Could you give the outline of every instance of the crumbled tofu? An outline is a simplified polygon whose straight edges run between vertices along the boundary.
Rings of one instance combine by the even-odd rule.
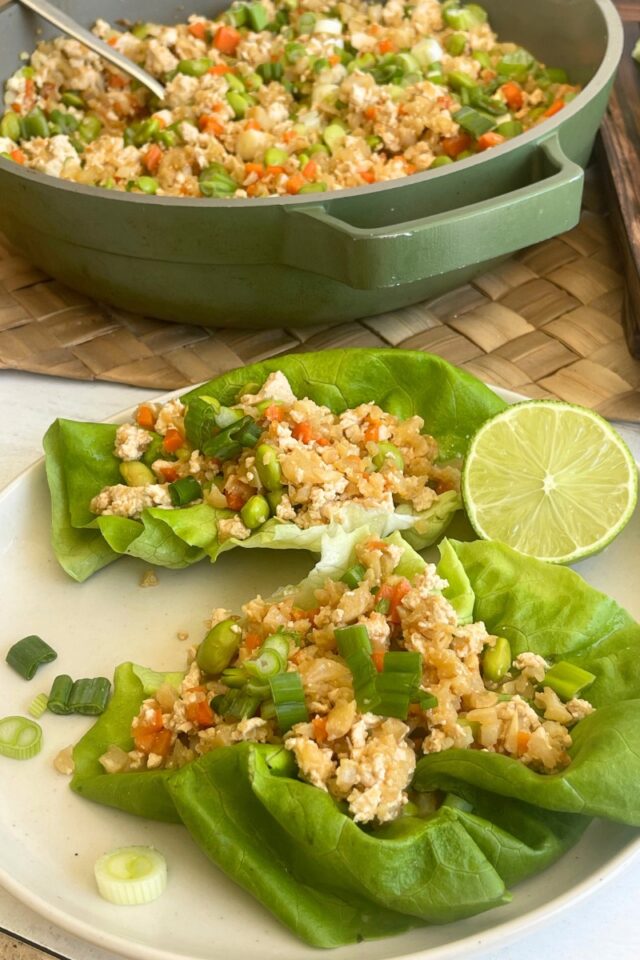
[[[246,540],[251,534],[250,529],[245,526],[239,516],[222,519],[218,521],[218,533],[220,541],[223,542],[232,538],[240,540]]]
[[[280,371],[275,371],[270,373],[265,382],[257,394],[246,394],[241,398],[242,404],[255,405],[267,399],[272,399],[288,404],[293,404],[297,399],[285,375]]]
[[[133,424],[127,423],[118,427],[116,434],[115,445],[114,450],[115,456],[124,461],[134,461],[139,460],[151,443],[153,438],[150,432]]]
[[[173,507],[167,484],[150,484],[146,486],[129,486],[122,484],[104,488],[90,503],[90,511],[98,515],[112,515],[133,518],[139,517],[143,510],[152,507],[158,507],[170,509]]]
[[[159,581],[157,576],[155,572],[151,569],[144,572],[140,580],[140,586],[144,588],[154,587],[158,585]]]
[[[160,408],[156,419],[155,428],[156,432],[164,436],[170,428],[181,429],[183,424],[183,418],[185,410],[185,406],[180,399],[176,398],[169,401]],[[186,77],[183,79],[192,79]]]

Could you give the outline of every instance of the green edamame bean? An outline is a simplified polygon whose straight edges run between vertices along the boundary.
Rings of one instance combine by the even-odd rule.
[[[25,120],[27,135],[29,137],[49,137],[50,131],[48,122],[42,110],[36,107],[26,115]]]
[[[503,637],[498,637],[494,646],[486,649],[482,657],[482,672],[484,679],[494,682],[500,682],[508,672],[511,666],[512,660],[511,648],[508,640]]]
[[[98,117],[90,115],[83,119],[78,128],[78,133],[81,139],[86,143],[90,143],[97,139],[102,129],[102,123]]]
[[[244,117],[250,104],[247,97],[233,90],[232,90],[226,94],[227,101],[234,111],[234,115],[236,118],[240,118]]]
[[[136,184],[137,188],[142,192],[149,195],[155,195],[159,186],[158,182],[154,177],[142,176],[137,179]]]
[[[373,457],[373,463],[376,470],[380,470],[386,463],[390,463],[399,470],[404,470],[404,460],[398,448],[392,443],[384,441],[377,443],[378,451]]]
[[[213,66],[213,62],[209,58],[203,57],[195,59],[186,59],[179,62],[177,69],[179,73],[189,76],[196,77],[201,77]]]
[[[444,154],[436,156],[430,165],[429,169],[437,168],[443,166],[453,163],[453,159]]]
[[[271,147],[264,153],[264,164],[267,166],[283,165],[287,163],[289,159],[289,155],[285,150],[275,147]]]
[[[129,486],[143,486],[156,483],[156,479],[151,469],[143,463],[136,461],[127,461],[120,464],[119,469],[121,475],[125,482]]]
[[[237,624],[237,618],[230,618],[216,624],[207,634],[197,650],[196,659],[199,667],[206,673],[212,675],[220,674],[229,664],[237,652],[239,647],[242,634],[240,628]]]
[[[275,491],[280,489],[282,473],[276,450],[273,446],[263,443],[256,448],[256,468],[261,482],[267,491]]]
[[[317,181],[305,184],[298,192],[299,194],[303,194],[321,192],[325,192],[327,188],[326,183],[321,181]]]
[[[246,93],[246,88],[244,83],[241,78],[232,73],[227,73],[229,74],[225,74],[225,79],[227,83],[229,89],[241,93]]]
[[[15,142],[18,142],[21,134],[20,121],[16,113],[12,111],[8,111],[2,118],[0,122],[0,136],[7,138]]]
[[[266,496],[271,510],[272,515],[275,515],[285,493],[284,487],[267,492]]]
[[[86,103],[80,94],[75,91],[67,91],[62,94],[61,99],[62,103],[66,106],[81,109],[86,108]]]
[[[240,512],[241,519],[245,526],[252,530],[257,528],[266,522],[270,515],[270,507],[266,498],[261,495],[254,495],[245,503]]]

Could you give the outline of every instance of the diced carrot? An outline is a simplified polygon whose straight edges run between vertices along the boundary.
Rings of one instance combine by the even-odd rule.
[[[115,46],[118,40],[118,36],[112,36],[107,39],[107,41],[108,45],[113,46],[111,47]]]
[[[379,549],[383,550],[386,549],[387,545],[384,540],[378,539],[375,539],[368,541],[367,546],[373,549]],[[381,589],[385,589],[386,585],[381,588]]]
[[[256,174],[259,178],[265,175],[265,169],[262,163],[247,162],[245,165],[245,174],[248,176],[252,174]]]
[[[166,756],[170,750],[172,738],[171,730],[162,730],[158,732],[141,732],[134,737],[134,742],[137,749],[148,754],[153,753],[160,756]]]
[[[284,172],[285,168],[280,165],[269,165],[266,169],[266,175],[274,175],[272,176],[278,175]]]
[[[299,172],[289,177],[286,183],[286,189],[289,194],[297,194],[306,182],[304,177]]]
[[[505,142],[506,137],[494,132],[490,131],[477,138],[477,144],[478,150],[482,151],[499,145]]]
[[[519,84],[513,81],[510,81],[499,87],[504,97],[506,102],[510,109],[516,111],[521,109],[524,103],[524,99],[523,92]]]
[[[558,99],[544,112],[543,116],[548,117],[552,117],[565,107],[565,103],[563,99]]]
[[[405,159],[404,164],[405,172],[409,175],[414,174],[417,170],[416,166],[412,164]]]
[[[454,102],[451,96],[447,94],[439,96],[436,101],[438,105],[444,109],[449,109],[453,106]]]
[[[189,703],[186,706],[186,715],[188,720],[200,727],[209,727],[213,725],[215,721],[215,716],[207,700],[202,700]]]
[[[273,403],[266,408],[264,412],[264,416],[267,420],[280,422],[284,417],[284,412],[282,408],[279,404]]]
[[[136,421],[139,426],[145,429],[149,430],[153,429],[155,422],[155,416],[152,408],[146,404],[141,404],[138,408],[136,414]]]
[[[233,72],[231,67],[225,64],[217,64],[209,68],[208,73],[214,75],[224,75]]]
[[[403,598],[411,589],[410,583],[407,579],[403,578],[395,584],[390,601],[389,619],[394,623],[400,623],[400,618],[398,608]]]
[[[311,425],[307,422],[302,422],[295,425],[292,430],[292,436],[296,439],[303,443],[308,444],[314,439]]]
[[[318,172],[318,168],[316,162],[313,160],[309,160],[305,165],[302,172],[305,177],[310,180],[315,180],[317,176]]]
[[[242,37],[240,33],[233,27],[226,25],[222,25],[215,34],[213,44],[222,54],[233,55]]]
[[[378,34],[381,28],[379,24],[373,23],[368,27],[366,32],[370,35],[374,36]]]
[[[184,439],[181,433],[176,428],[169,428],[166,433],[163,442],[163,449],[167,452],[174,452],[184,445]]]
[[[364,169],[359,171],[360,177],[367,183],[371,184],[376,182],[376,176],[373,171]]]
[[[192,23],[188,26],[188,32],[194,37],[198,39],[204,40],[206,35],[207,28],[205,23],[201,21],[196,22]]]
[[[322,446],[322,447],[330,445],[331,442],[328,438],[324,437],[316,437],[316,442],[318,446]]]
[[[380,53],[385,54],[395,52],[396,46],[392,40],[387,38],[378,42],[377,46]]]
[[[143,157],[143,163],[147,170],[152,174],[156,173],[162,160],[163,152],[161,148],[156,144],[152,144]]]
[[[108,86],[112,89],[123,89],[127,86],[129,82],[128,78],[122,75],[113,73],[109,73],[107,76],[107,82]]]
[[[486,83],[491,82],[496,79],[497,75],[496,71],[490,68],[486,68],[481,71],[480,78]]]
[[[20,114],[22,113],[22,109],[21,105],[17,102],[14,102],[11,106],[12,109],[15,113]]]
[[[258,181],[256,181],[246,186],[246,191],[248,196],[253,197],[257,196],[260,188]]]
[[[245,647],[248,652],[252,652],[262,645],[262,640],[259,634],[255,633],[247,633],[244,639],[244,643]]]
[[[204,114],[200,116],[198,123],[201,132],[211,133],[217,136],[221,135],[225,129],[223,125],[215,116],[208,114]]]
[[[163,729],[163,718],[162,711],[157,701],[154,700],[145,705],[143,720],[137,725],[135,729],[143,729],[152,732],[157,732]]]
[[[295,130],[292,129],[285,131],[281,138],[287,143],[296,138],[297,134]]]
[[[453,158],[457,157],[460,153],[468,149],[471,144],[471,138],[468,134],[465,133],[442,139],[442,147],[445,154],[450,157]]]
[[[371,653],[371,658],[377,671],[382,673],[384,665],[384,651],[375,651]]]
[[[517,752],[519,756],[525,753],[527,749],[531,734],[526,731],[520,731],[517,735]]]
[[[175,482],[178,477],[177,467],[172,466],[161,467],[160,472],[164,478],[164,482],[169,483]]]
[[[327,719],[324,717],[315,716],[312,721],[313,734],[314,738],[317,743],[324,743],[327,738]]]
[[[375,120],[377,116],[377,106],[370,106],[365,108],[363,112],[365,117],[370,120]]]
[[[252,118],[248,120],[245,124],[245,130],[262,130],[260,123],[256,120]]]
[[[364,435],[365,442],[377,442],[379,439],[379,431],[381,423],[377,420],[368,421],[368,425]]]
[[[21,149],[18,148],[13,150],[9,154],[12,160],[22,165],[26,162],[26,156]]]
[[[242,509],[246,501],[244,497],[240,494],[234,491],[229,491],[231,492],[224,494],[226,495],[227,503],[230,509],[238,511]]]
[[[328,61],[331,66],[335,66],[340,63],[340,56],[335,54],[328,57]]]

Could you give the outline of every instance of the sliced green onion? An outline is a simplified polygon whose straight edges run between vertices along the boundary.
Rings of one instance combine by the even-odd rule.
[[[54,679],[48,699],[48,710],[53,713],[59,715],[67,715],[71,713],[69,702],[73,686],[73,682],[70,676],[66,675],[60,675]]]
[[[487,647],[484,652],[481,659],[481,663],[483,678],[496,683],[501,681],[509,671],[512,661],[512,654],[509,642],[505,637],[497,637],[493,647]]]
[[[167,869],[165,857],[154,848],[143,846],[131,846],[117,849],[100,857],[95,864],[94,873],[100,895],[109,902],[118,905],[138,905],[148,903],[158,898],[165,891],[167,880]]]
[[[376,612],[384,614],[385,616],[389,613],[391,606],[390,599],[383,597],[375,603],[374,610]]]
[[[469,90],[475,90],[478,86],[475,80],[468,74],[462,71],[453,71],[447,74],[447,82],[449,86],[458,91]]]
[[[0,754],[9,758],[19,760],[30,759],[39,753],[42,745],[42,728],[34,721],[20,716],[11,716],[0,719]]]
[[[381,700],[375,710],[381,715],[394,717],[406,720],[411,699],[421,680],[422,662],[420,654],[416,652],[389,652],[384,655],[383,670],[377,677],[377,690]]]
[[[359,652],[363,652],[370,656],[372,650],[371,643],[366,627],[361,624],[335,629],[335,637],[340,655],[346,660],[355,653]]]
[[[251,416],[245,416],[235,420],[218,434],[205,442],[203,446],[203,451],[206,455],[222,460],[230,459],[238,455],[244,446],[250,447],[255,445],[262,432],[261,428]]]
[[[296,644],[297,638],[291,633],[287,633],[280,630],[267,638],[262,645],[261,652],[272,650],[278,653],[286,667],[289,656],[291,638]]]
[[[232,407],[221,406],[215,418],[216,424],[220,429],[224,429],[239,421],[244,415],[241,411],[236,408]]]
[[[308,721],[308,715],[305,703],[303,686],[301,677],[298,672],[285,672],[270,678],[269,682],[279,727],[281,733],[285,734],[295,724]]]
[[[464,106],[453,115],[453,119],[466,131],[477,138],[496,127],[494,121],[485,115],[470,107]]]
[[[497,71],[500,76],[514,79],[525,80],[535,62],[533,56],[522,47],[513,52],[504,54],[497,64]]]
[[[107,705],[111,688],[111,683],[107,678],[98,677],[96,678],[84,678],[74,682],[68,701],[68,706],[71,712],[87,716],[96,716],[103,713]]]
[[[168,489],[173,505],[177,507],[182,506],[202,498],[203,494],[202,488],[200,484],[194,477],[188,476],[170,483]]]
[[[418,703],[421,709],[426,710],[434,708],[438,705],[438,699],[434,694],[419,689],[412,698],[412,702]]]
[[[16,642],[9,650],[6,656],[6,662],[26,680],[31,680],[40,666],[53,661],[57,658],[57,652],[38,636],[30,635]]]
[[[566,661],[559,661],[551,667],[544,677],[543,684],[550,687],[562,700],[567,701],[577,697],[579,693],[594,682],[596,678],[594,674]]]
[[[263,649],[259,656],[255,659],[246,660],[243,665],[244,669],[249,676],[258,679],[268,679],[275,676],[285,669],[286,663],[275,649]]]
[[[220,678],[221,682],[231,688],[239,689],[245,686],[247,681],[247,675],[243,669],[235,667],[230,667],[222,671]]]
[[[524,130],[523,124],[517,120],[509,120],[511,121],[506,121],[500,124],[496,127],[495,132],[509,139],[513,137],[521,134]]]
[[[341,581],[347,585],[351,589],[356,589],[366,574],[366,568],[361,564],[355,564],[347,570],[341,578]]]
[[[260,707],[260,714],[261,718],[265,720],[276,719],[276,712],[275,705],[272,699],[268,699],[263,702]]]
[[[47,708],[48,702],[48,698],[46,694],[40,692],[32,701],[28,708],[28,712],[33,718],[38,719],[43,715]]]

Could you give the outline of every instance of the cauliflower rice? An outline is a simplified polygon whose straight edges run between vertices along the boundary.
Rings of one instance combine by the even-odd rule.
[[[169,196],[236,198],[294,195],[357,187],[416,174],[500,144],[554,115],[578,92],[561,69],[547,69],[523,48],[497,39],[481,6],[425,0],[409,5],[396,0],[380,3],[303,0],[300,4],[265,0],[236,4],[214,19],[194,14],[176,26],[123,22],[118,28],[99,19],[93,32],[166,84],[166,102],[160,103],[144,88],[73,39],[62,37],[40,43],[28,62],[7,81],[4,96],[6,112],[0,123],[0,155],[42,173],[96,187]]]
[[[552,774],[569,764],[570,727],[593,710],[588,701],[574,698],[564,703],[544,680],[549,664],[530,652],[509,659],[499,682],[489,681],[486,657],[499,640],[488,634],[482,622],[462,624],[442,592],[448,585],[430,564],[410,582],[396,571],[404,550],[393,542],[368,539],[355,548],[359,582],[329,579],[315,593],[315,605],[310,610],[298,606],[293,592],[274,602],[257,597],[246,604],[239,619],[223,608],[212,612],[212,630],[202,647],[221,629],[233,642],[225,661],[230,665],[212,676],[199,667],[196,647],[190,651],[190,667],[178,689],[165,682],[152,697],[145,700],[131,727],[135,746],[129,753],[112,745],[100,760],[108,773],[149,769],[178,768],[212,750],[247,740],[281,745],[294,756],[300,777],[345,804],[356,823],[387,822],[404,813],[433,810],[439,797],[414,793],[410,786],[418,757],[454,747],[495,752],[512,757],[540,773]],[[386,671],[388,652],[419,654],[419,678],[402,717],[366,709],[353,666],[339,652],[340,627],[363,626],[369,639],[370,657],[378,671]],[[249,670],[274,638],[285,650],[278,672],[297,675],[307,718],[283,730],[268,687]]]

